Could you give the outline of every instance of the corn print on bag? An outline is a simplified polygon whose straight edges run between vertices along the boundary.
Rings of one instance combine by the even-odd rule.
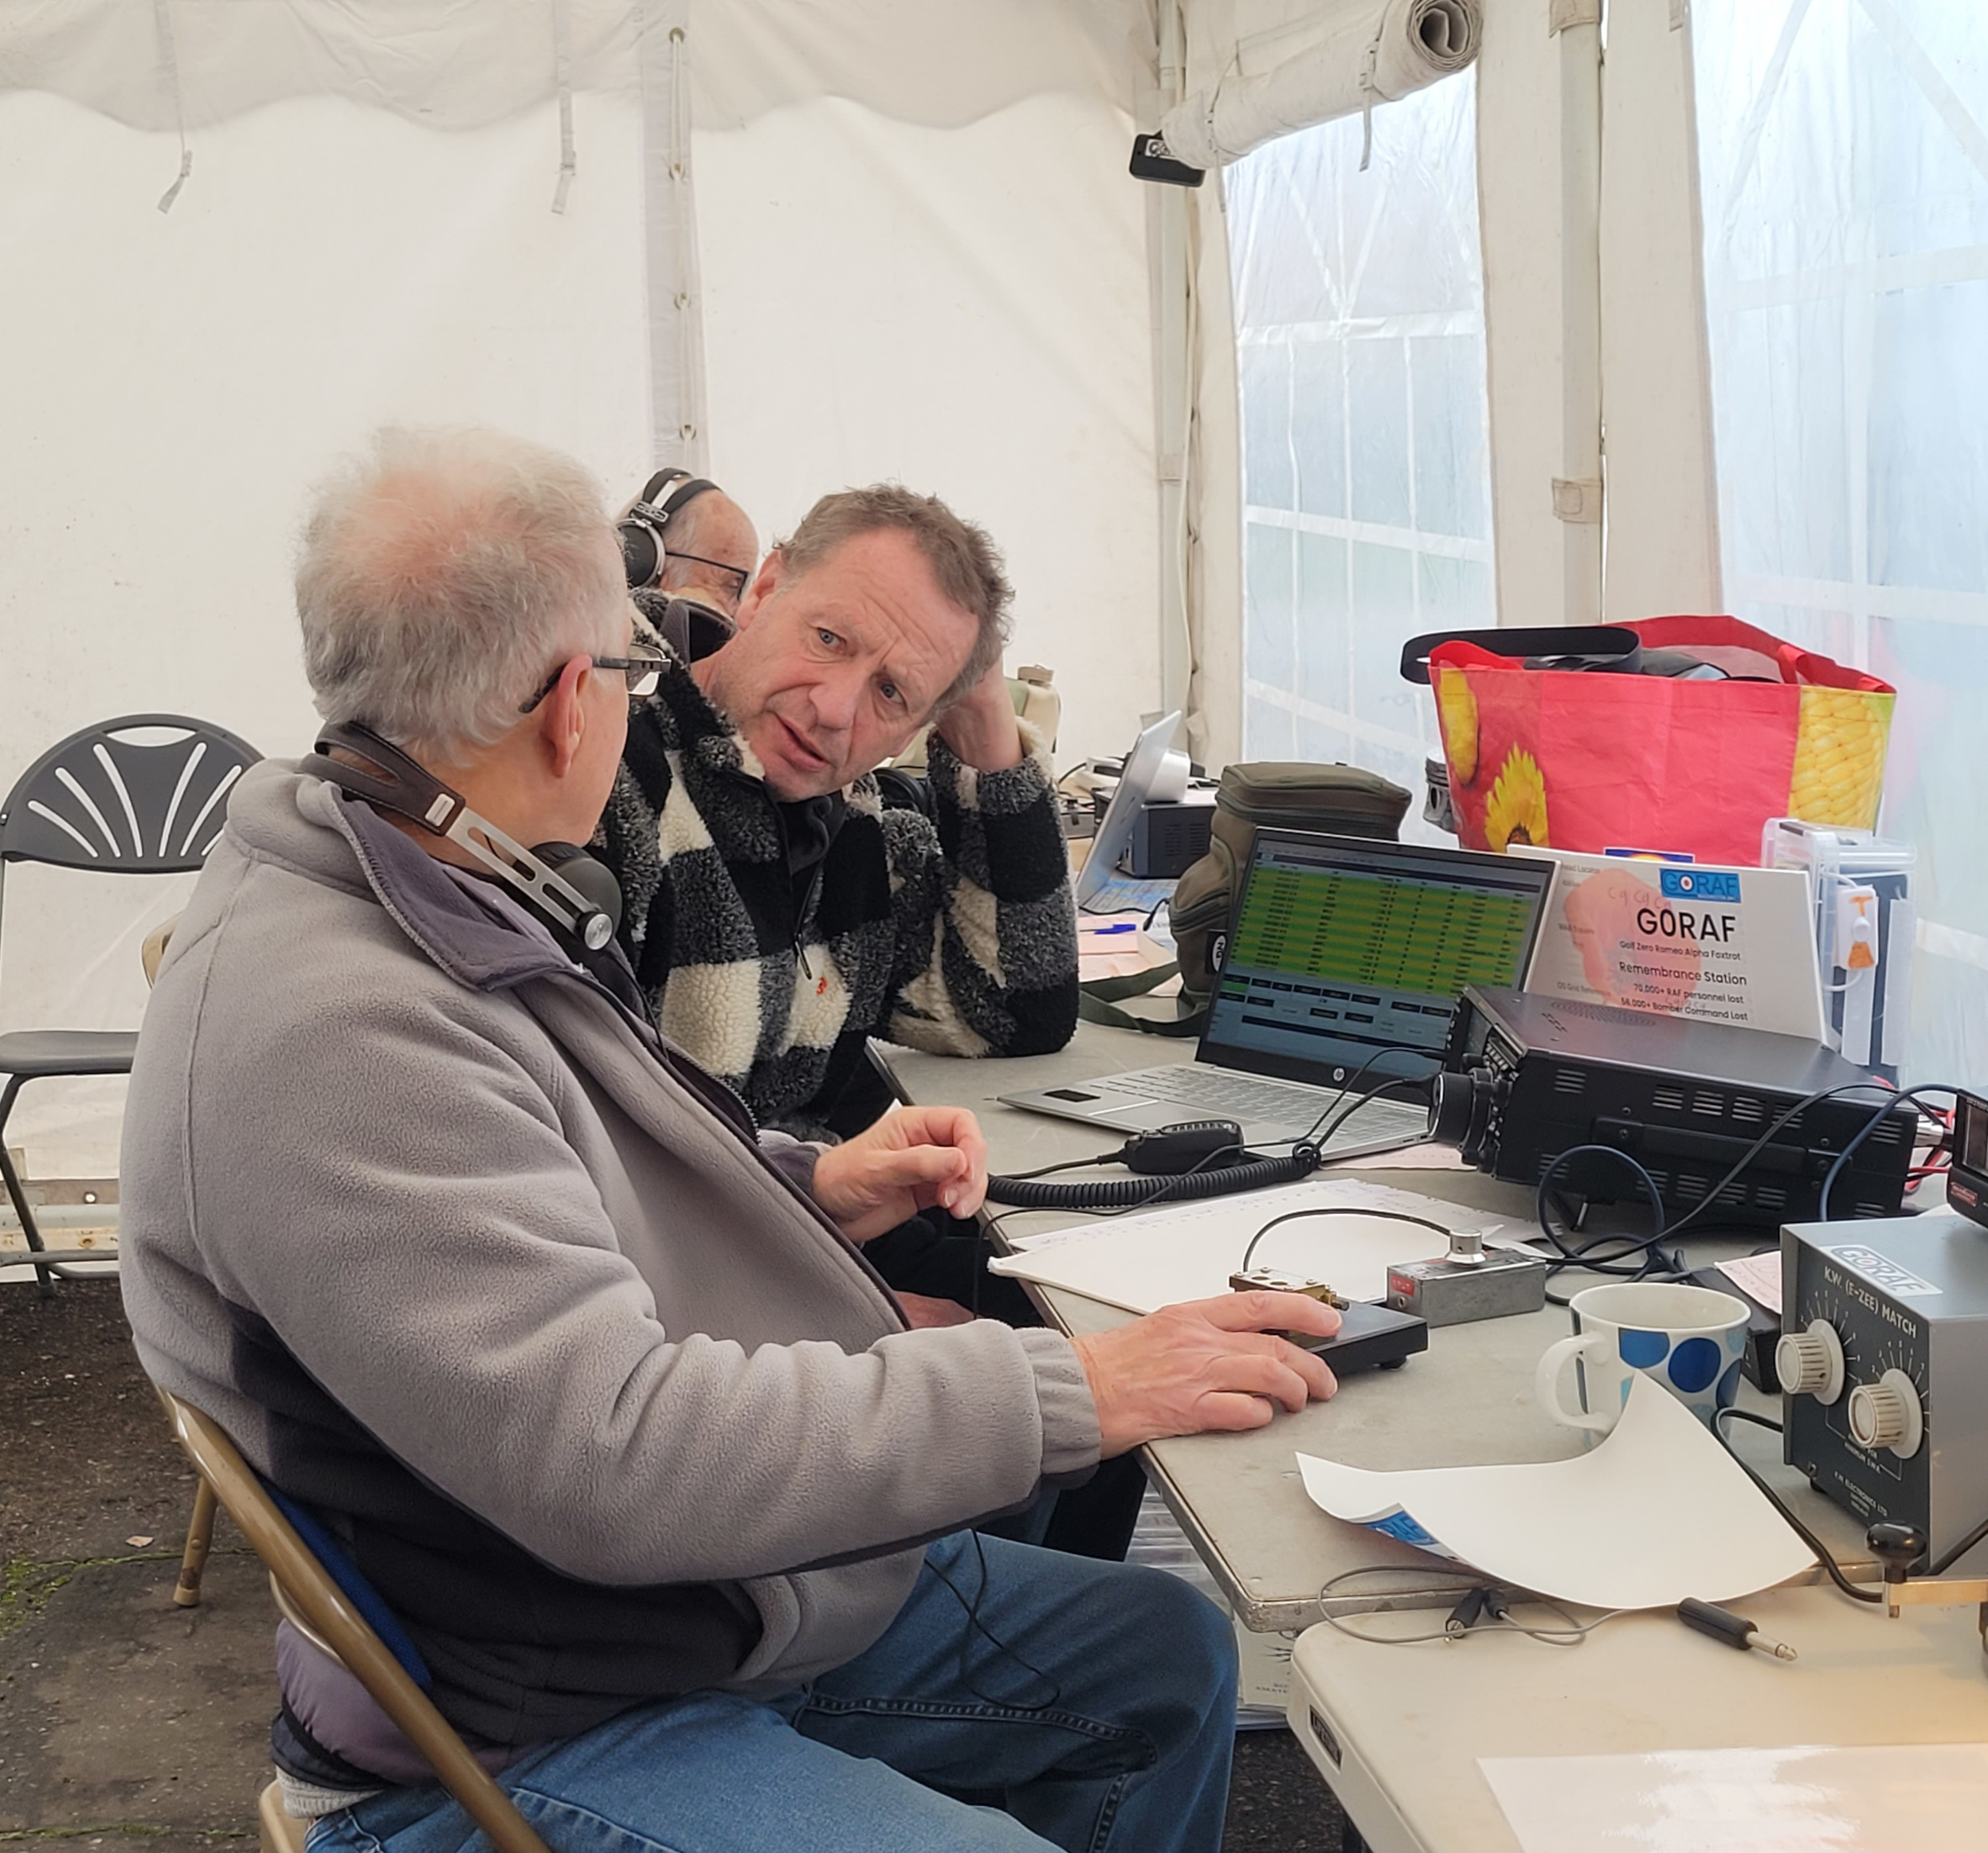
[[[1629,625],[1648,649],[1680,649],[1723,669],[1734,680],[1688,680],[1662,676],[1532,669],[1458,639],[1429,651],[1429,671],[1443,737],[1458,836],[1465,847],[1501,851],[1513,841],[1592,852],[1618,847],[1689,852],[1702,860],[1744,866],[1758,862],[1763,823],[1775,815],[1849,828],[1875,829],[1895,692],[1888,684],[1726,616],[1654,617]]]

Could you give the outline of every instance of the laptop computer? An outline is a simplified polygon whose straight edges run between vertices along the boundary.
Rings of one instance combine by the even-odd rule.
[[[1203,1117],[1238,1120],[1250,1146],[1282,1146],[1318,1134],[1321,1122],[1359,1102],[1325,1147],[1335,1157],[1396,1148],[1427,1132],[1429,1083],[1438,1069],[1453,1012],[1466,983],[1519,985],[1526,970],[1554,874],[1551,861],[1303,832],[1258,829],[1229,929],[1214,949],[1214,989],[1194,1060],[999,1097],[1008,1104],[1127,1134]]]
[[[1114,911],[1108,891],[1119,885],[1113,878],[1131,842],[1139,814],[1159,785],[1182,712],[1176,709],[1143,731],[1126,758],[1119,782],[1099,823],[1084,864],[1076,876],[1074,891],[1079,911],[1102,912]],[[1185,783],[1186,759],[1178,754],[1177,778]],[[1174,785],[1170,795],[1178,797],[1181,784]]]

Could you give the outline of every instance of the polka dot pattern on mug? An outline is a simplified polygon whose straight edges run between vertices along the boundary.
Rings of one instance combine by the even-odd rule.
[[[1715,1399],[1718,1408],[1730,1407],[1736,1397],[1741,1366],[1736,1354],[1743,1350],[1744,1332],[1739,1330],[1725,1334],[1725,1343],[1709,1336],[1693,1335],[1672,1342],[1670,1334],[1625,1326],[1617,1334],[1618,1355],[1625,1365],[1658,1373],[1686,1397],[1695,1397],[1716,1384]]]

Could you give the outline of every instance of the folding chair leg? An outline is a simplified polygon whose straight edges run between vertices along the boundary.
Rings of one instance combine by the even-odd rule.
[[[0,1175],[31,1252],[44,1251],[45,1246],[27,1201],[25,1189],[5,1145],[5,1126],[22,1084],[22,1076],[10,1075],[0,1096]],[[44,1299],[53,1297],[54,1270],[46,1266],[36,1266],[38,1295]]]
[[[205,1564],[210,1547],[218,1504],[216,1495],[204,1477],[198,1482],[194,1509],[188,1530],[179,1577],[172,1599],[182,1608],[198,1605]]]

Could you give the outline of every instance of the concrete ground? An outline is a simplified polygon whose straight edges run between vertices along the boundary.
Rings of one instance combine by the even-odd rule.
[[[222,1516],[199,1608],[182,1611],[170,1600],[194,1488],[131,1351],[113,1283],[75,1283],[41,1301],[31,1285],[0,1284],[0,1843],[80,1844],[121,1853],[209,1853],[254,1841],[254,1799],[269,1777],[265,1734],[275,1702],[269,1643],[276,1615],[261,1568]],[[1242,1733],[1222,1853],[1338,1853],[1342,1824],[1332,1798],[1287,1732]]]

